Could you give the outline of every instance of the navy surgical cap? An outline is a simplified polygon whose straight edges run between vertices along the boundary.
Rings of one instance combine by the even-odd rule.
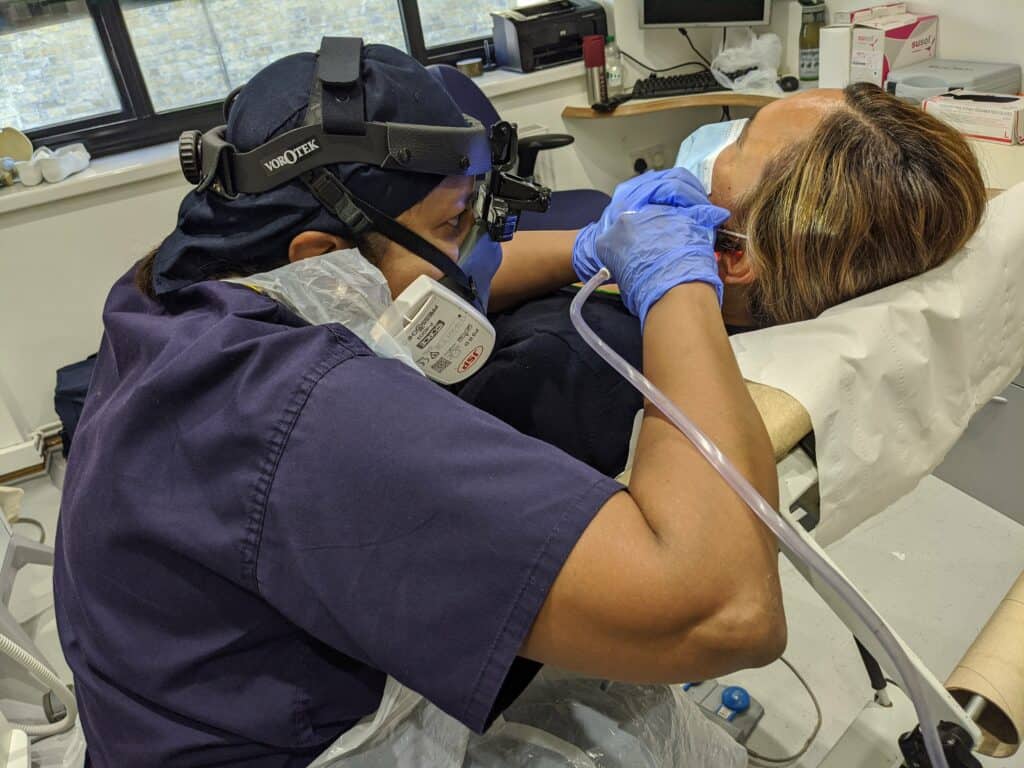
[[[261,194],[241,194],[231,200],[211,189],[189,192],[180,206],[177,227],[158,248],[153,273],[154,290],[160,296],[199,281],[228,274],[250,274],[286,264],[289,242],[301,231],[316,230],[351,238],[349,230],[317,200],[299,178]],[[437,79],[407,54],[385,45],[365,46],[361,65],[367,120],[453,127],[465,126],[465,118]],[[230,109],[225,138],[242,153],[251,150],[279,134],[303,125],[318,58],[312,53],[299,53],[278,60],[257,73],[242,89]],[[394,218],[425,197],[444,177],[384,169],[367,164],[347,163],[328,167],[356,196]]]

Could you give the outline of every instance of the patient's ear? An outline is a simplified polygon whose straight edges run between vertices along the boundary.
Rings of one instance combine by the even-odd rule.
[[[752,261],[743,251],[731,250],[719,251],[719,261],[718,266],[721,279],[725,285],[745,285],[753,283],[756,277],[756,272]]]
[[[308,230],[297,234],[289,244],[288,255],[289,262],[293,262],[330,252],[352,247],[347,241],[336,235],[322,231]]]

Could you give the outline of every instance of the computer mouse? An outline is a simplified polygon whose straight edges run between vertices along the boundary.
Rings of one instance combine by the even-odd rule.
[[[798,90],[800,86],[800,82],[798,78],[790,74],[779,79],[778,82],[779,87],[785,92],[793,92]]]

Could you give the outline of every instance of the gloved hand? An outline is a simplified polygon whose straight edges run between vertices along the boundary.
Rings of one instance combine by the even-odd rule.
[[[661,205],[648,205],[635,212],[626,212],[605,232],[596,239],[595,252],[600,262],[608,268],[619,287],[624,304],[644,324],[649,309],[674,286],[691,282],[704,282],[714,287],[721,304],[723,289],[714,253],[715,229],[730,216],[728,210],[707,203],[686,208]]]
[[[577,276],[583,281],[589,280],[603,266],[597,257],[595,249],[596,239],[611,227],[624,211],[637,210],[650,203],[684,207],[707,204],[708,200],[700,181],[691,173],[680,167],[659,171],[649,171],[620,184],[614,191],[612,199],[599,220],[585,227],[578,235],[573,248],[572,263]]]

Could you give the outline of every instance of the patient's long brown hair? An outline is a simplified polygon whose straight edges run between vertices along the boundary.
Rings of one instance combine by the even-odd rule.
[[[736,214],[749,236],[747,250],[758,272],[750,293],[751,310],[761,324],[785,323],[813,318],[831,306],[920,273],[941,264],[961,248],[978,227],[986,202],[984,183],[973,151],[957,131],[916,107],[896,99],[875,86],[861,83],[845,88],[845,106],[828,115],[808,139],[786,150],[769,162],[758,185],[741,201]]]

